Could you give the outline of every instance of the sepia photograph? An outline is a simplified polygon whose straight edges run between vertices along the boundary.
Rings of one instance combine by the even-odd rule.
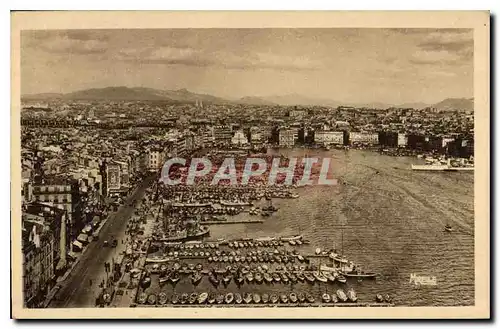
[[[489,11],[467,12],[24,12],[12,13],[12,144],[11,157],[12,317],[19,318],[484,318],[490,317],[489,110]]]

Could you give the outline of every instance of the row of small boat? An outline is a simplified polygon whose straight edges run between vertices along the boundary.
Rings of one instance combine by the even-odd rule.
[[[236,256],[229,255],[221,256],[209,256],[208,259],[209,262],[213,262],[234,263],[232,262],[245,263],[243,262],[250,263],[293,263],[297,260],[303,262],[307,262],[307,259],[301,255],[297,255],[296,257],[290,256],[286,256],[274,255],[266,253],[259,255],[252,255],[248,254],[245,256],[236,255]]]
[[[262,304],[315,303],[317,299],[309,293],[296,292],[278,294],[274,293],[270,294],[248,293],[243,294],[230,292],[226,294],[210,294],[203,292],[199,294],[194,293],[173,294],[170,300],[172,304],[250,304]],[[353,302],[357,302],[358,299],[356,293],[351,289],[346,292],[339,288],[335,294],[324,293],[321,297],[322,303]],[[166,293],[162,292],[157,295],[152,294],[148,295],[144,292],[139,295],[137,302],[140,304],[146,304],[155,305],[155,304],[164,305],[169,301]]]
[[[245,283],[255,283],[259,284],[264,283],[285,283],[283,284],[302,282],[307,282],[312,283],[316,282],[331,283],[337,282],[342,283],[346,283],[346,279],[343,275],[329,272],[287,272],[283,271],[279,272],[252,272],[238,271],[238,273],[232,274],[231,272],[219,273],[212,271],[208,273],[208,280],[215,286],[217,286],[221,283],[227,286],[233,280],[238,285]],[[173,270],[172,272],[163,274],[159,278],[159,283],[162,284],[169,282],[175,284],[179,281],[181,277],[179,273]],[[193,285],[198,285],[203,278],[202,272],[195,271],[191,274],[190,278]],[[143,286],[148,284],[144,281],[146,279],[150,281],[149,277],[146,277],[143,281]]]

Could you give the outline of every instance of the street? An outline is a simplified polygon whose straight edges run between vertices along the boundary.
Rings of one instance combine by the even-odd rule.
[[[104,267],[105,262],[111,263],[112,258],[118,256],[118,250],[123,250],[122,239],[125,240],[125,231],[127,222],[134,212],[135,207],[129,205],[143,197],[146,190],[154,181],[156,175],[150,175],[142,181],[138,187],[125,201],[118,211],[110,216],[102,228],[99,235],[99,240],[91,242],[75,267],[64,282],[60,283],[62,286],[51,301],[49,307],[53,308],[76,307],[91,307],[95,306],[95,301],[100,291],[99,283],[107,278]],[[118,248],[113,248],[104,246],[104,240],[112,241],[112,237],[118,239]],[[89,284],[92,279],[92,285]]]

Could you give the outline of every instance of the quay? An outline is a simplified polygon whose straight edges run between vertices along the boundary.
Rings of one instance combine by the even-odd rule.
[[[259,219],[255,219],[253,220],[237,220],[217,221],[204,221],[203,224],[206,225],[213,225],[232,224],[249,224],[260,223],[264,223],[264,220]]]
[[[294,304],[230,304],[219,304],[205,305],[189,304],[185,305],[171,304],[157,305],[139,304],[135,304],[131,307],[150,308],[160,307],[179,308],[215,308],[219,307],[226,308],[249,308],[247,307],[256,308],[294,308],[325,307],[395,307],[395,303],[350,303],[322,303],[302,304],[298,303]]]

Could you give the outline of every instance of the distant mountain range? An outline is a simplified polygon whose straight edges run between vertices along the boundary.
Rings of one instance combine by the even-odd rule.
[[[76,100],[99,100],[122,101],[168,101],[182,103],[194,103],[198,101],[205,103],[228,104],[269,105],[276,105],[295,106],[293,105],[326,106],[336,107],[341,105],[347,106],[385,109],[392,107],[422,109],[430,107],[442,110],[454,109],[461,110],[473,110],[473,98],[449,98],[435,104],[415,103],[407,103],[398,105],[382,103],[348,103],[327,99],[317,98],[294,94],[260,97],[249,96],[234,100],[230,100],[206,94],[200,94],[189,91],[187,89],[173,90],[159,90],[151,88],[137,87],[138,88],[120,87],[108,87],[83,90],[65,94],[50,93],[23,95],[22,100],[49,100],[53,99]]]

